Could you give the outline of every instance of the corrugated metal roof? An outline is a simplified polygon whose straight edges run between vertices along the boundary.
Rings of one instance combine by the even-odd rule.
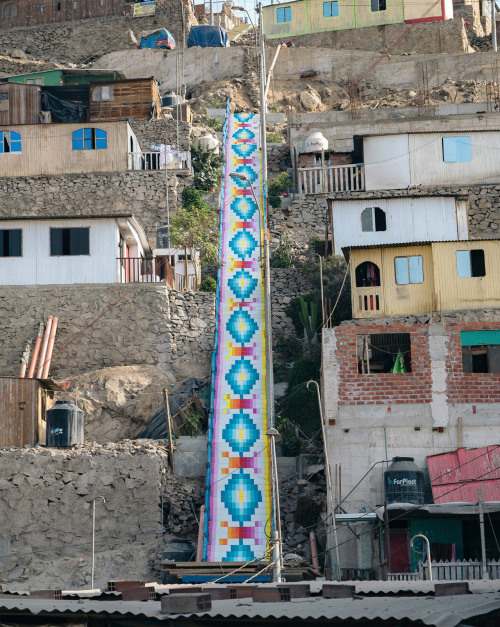
[[[454,627],[467,619],[479,617],[494,611],[500,612],[500,594],[490,593],[476,596],[466,595],[462,596],[413,598],[376,598],[330,599],[317,598],[299,599],[284,603],[253,603],[249,601],[214,601],[212,611],[194,615],[200,618],[211,618],[215,619],[230,618],[238,619],[247,618],[301,620],[338,620],[363,621],[364,625],[369,621],[381,620],[410,621],[419,622],[432,627]],[[180,615],[169,618],[177,619]]]
[[[500,472],[499,468],[500,456],[500,449],[498,445],[474,449],[461,449],[451,452],[427,457],[427,461],[433,496],[435,503],[448,503],[454,501],[459,501],[474,504],[478,502],[478,490],[482,490],[484,501],[493,502],[500,502]]]

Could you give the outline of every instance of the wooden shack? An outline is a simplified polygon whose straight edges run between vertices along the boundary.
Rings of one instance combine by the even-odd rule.
[[[97,122],[125,120],[140,120],[157,119],[161,113],[161,99],[157,82],[152,77],[120,81],[102,81],[90,84],[90,122]]]
[[[41,99],[41,88],[36,85],[27,85],[16,83],[4,83],[0,85],[0,125],[35,124],[40,123]]]
[[[124,9],[124,0],[46,0],[39,2],[32,0],[2,0],[0,4],[0,28],[35,26],[43,24],[95,18],[111,15],[123,15]]]
[[[40,443],[46,445],[46,411],[54,405],[54,391],[63,391],[59,386],[50,380],[32,379],[12,377],[0,377],[0,448],[11,447],[21,447],[26,444],[33,445]]]

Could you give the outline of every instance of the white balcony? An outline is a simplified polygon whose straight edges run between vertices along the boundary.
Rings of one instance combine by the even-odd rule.
[[[322,194],[342,192],[364,191],[365,187],[364,168],[364,164],[350,164],[352,165],[331,166],[298,168],[298,195]]]

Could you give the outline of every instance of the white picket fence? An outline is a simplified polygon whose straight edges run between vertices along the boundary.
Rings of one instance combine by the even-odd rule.
[[[444,581],[483,580],[482,564],[480,561],[466,560],[461,561],[434,561],[431,563],[433,580]],[[429,580],[429,566],[427,562],[424,564],[420,561],[418,564],[417,572],[411,573],[391,573],[387,576],[390,581],[412,581]],[[488,579],[500,579],[500,560],[487,561]]]

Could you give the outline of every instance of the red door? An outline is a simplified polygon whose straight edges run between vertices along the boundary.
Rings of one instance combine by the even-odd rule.
[[[390,573],[402,573],[409,572],[408,541],[408,533],[406,529],[391,529],[389,533],[390,566]]]

